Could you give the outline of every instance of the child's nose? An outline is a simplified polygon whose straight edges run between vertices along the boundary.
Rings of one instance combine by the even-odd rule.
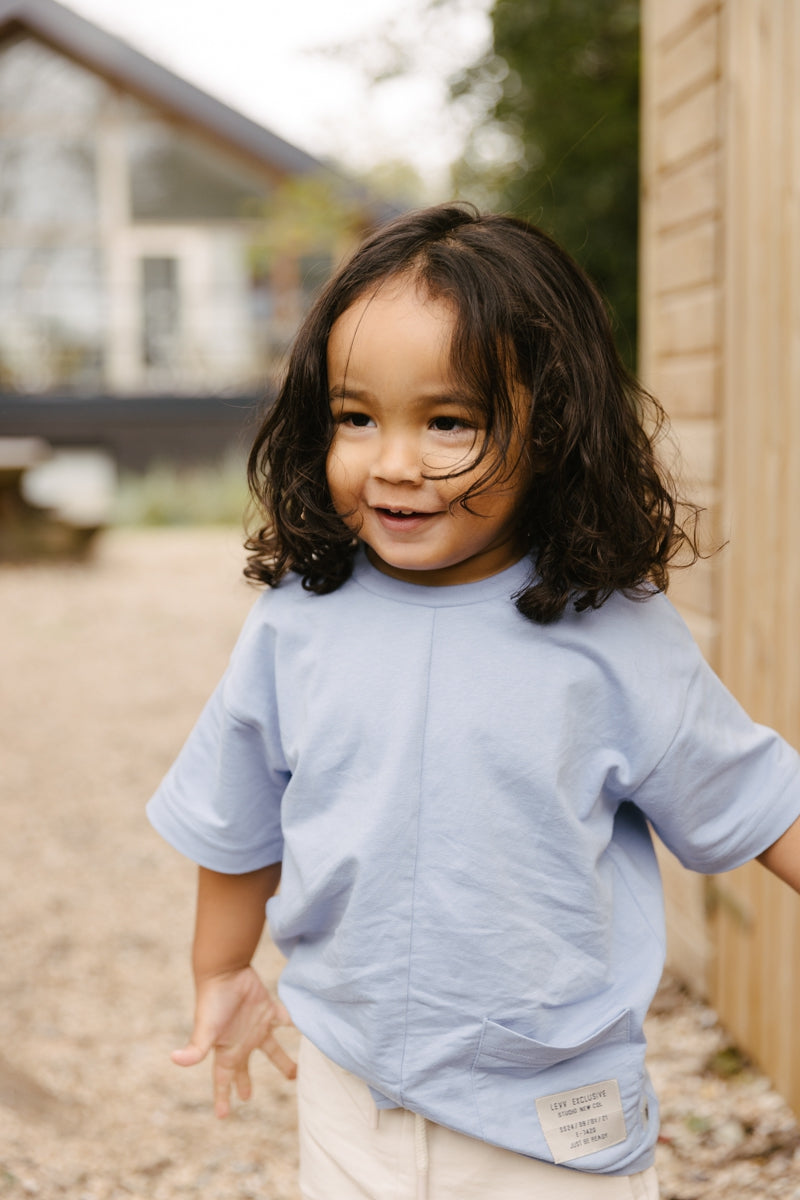
[[[421,467],[418,443],[414,437],[395,436],[381,438],[379,451],[373,466],[374,477],[393,483],[404,482],[418,482],[421,478]]]

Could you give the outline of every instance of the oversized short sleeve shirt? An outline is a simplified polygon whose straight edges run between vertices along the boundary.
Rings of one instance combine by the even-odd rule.
[[[709,669],[673,606],[659,593],[639,602],[617,595],[600,608],[542,627],[522,618],[511,598],[529,576],[526,562],[477,583],[438,588],[408,584],[380,574],[361,556],[350,581],[328,596],[310,595],[293,579],[258,598],[224,676],[148,809],[153,825],[178,849],[208,869],[235,874],[282,861],[282,888],[267,906],[271,935],[288,959],[279,991],[296,1025],[330,1058],[367,1081],[380,1105],[402,1105],[452,1129],[524,1154],[589,1172],[628,1174],[651,1165],[658,1110],[644,1066],[643,1019],[662,972],[664,949],[662,894],[648,823],[686,866],[705,872],[727,871],[764,851],[800,814],[799,757],[777,734],[752,722]]]

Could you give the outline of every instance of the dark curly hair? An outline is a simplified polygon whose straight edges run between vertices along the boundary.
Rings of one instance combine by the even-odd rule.
[[[617,354],[605,306],[593,284],[566,252],[534,226],[514,217],[479,213],[470,206],[450,204],[406,214],[374,232],[324,288],[297,335],[282,386],[257,435],[248,460],[248,482],[264,524],[248,538],[247,578],[275,586],[289,570],[302,574],[304,587],[319,594],[335,590],[350,576],[357,541],[333,508],[326,479],[326,460],[333,433],[326,365],[327,341],[335,320],[357,300],[393,277],[413,277],[430,297],[450,302],[457,318],[450,352],[453,373],[486,415],[486,435],[476,460],[494,463],[456,502],[465,505],[495,480],[519,423],[519,393],[529,398],[525,417],[528,488],[519,507],[517,534],[533,560],[530,582],[514,598],[523,615],[542,624],[559,618],[570,601],[578,611],[601,606],[617,589],[637,598],[668,586],[668,567],[680,550],[689,562],[697,559],[696,527],[698,508],[678,502],[673,483],[657,458],[654,445],[666,421],[662,408],[627,372]]]

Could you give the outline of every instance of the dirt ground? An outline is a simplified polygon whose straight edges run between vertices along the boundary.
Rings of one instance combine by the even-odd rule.
[[[240,578],[242,554],[235,531],[184,530],[107,533],[86,565],[0,566],[0,610],[4,632],[0,654],[0,784],[4,816],[0,994],[0,1197],[89,1200],[175,1200],[188,1196],[222,1200],[296,1200],[293,1091],[262,1058],[255,1067],[255,1098],[224,1123],[213,1120],[206,1068],[182,1071],[171,1064],[167,1053],[187,1036],[192,1000],[188,959],[195,871],[152,833],[143,815],[144,803],[174,756],[221,671],[254,594]],[[663,1131],[658,1153],[664,1200],[800,1198],[800,1133],[794,1118],[763,1077],[732,1054],[714,1014],[666,980],[650,1018],[651,1070],[663,1099]],[[263,974],[274,981],[281,968],[277,954],[266,945],[259,954]]]

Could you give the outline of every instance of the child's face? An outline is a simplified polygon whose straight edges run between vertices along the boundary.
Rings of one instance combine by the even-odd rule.
[[[333,325],[327,348],[328,374],[335,431],[327,462],[327,479],[334,506],[366,546],[369,559],[384,573],[410,582],[435,586],[476,581],[506,569],[524,553],[514,538],[514,518],[524,483],[520,469],[500,474],[495,484],[469,501],[471,512],[451,503],[492,465],[492,451],[479,465],[451,479],[445,475],[470,466],[483,444],[485,419],[453,377],[448,354],[456,317],[448,303],[427,297],[413,280],[392,281],[355,302]]]

